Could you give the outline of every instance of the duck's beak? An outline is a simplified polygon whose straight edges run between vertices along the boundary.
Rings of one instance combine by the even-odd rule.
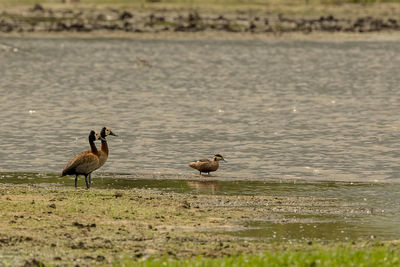
[[[222,161],[226,163],[228,162],[223,158],[222,157]]]
[[[114,136],[118,136],[118,135],[114,133],[111,131],[110,130],[110,135]]]

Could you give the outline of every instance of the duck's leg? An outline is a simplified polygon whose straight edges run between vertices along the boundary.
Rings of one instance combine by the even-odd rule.
[[[89,189],[90,187],[89,183],[88,182],[88,174],[86,174],[85,177],[86,188]]]
[[[200,176],[202,172],[200,171],[199,170],[200,174]]]
[[[75,182],[75,188],[77,188],[77,184],[78,176],[76,173]]]
[[[89,175],[89,188],[91,185],[91,172]]]

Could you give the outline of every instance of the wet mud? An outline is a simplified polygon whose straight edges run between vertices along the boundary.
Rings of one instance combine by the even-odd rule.
[[[226,195],[192,194],[169,192],[152,189],[90,189],[57,188],[50,186],[1,184],[0,189],[0,204],[2,212],[0,219],[0,252],[3,256],[0,263],[7,265],[12,264],[61,263],[77,265],[105,264],[126,258],[136,259],[164,256],[179,258],[198,256],[216,257],[230,255],[260,253],[268,249],[272,249],[294,243],[307,245],[314,242],[326,242],[347,241],[356,244],[371,239],[367,234],[363,239],[343,232],[344,228],[346,232],[346,222],[331,230],[332,236],[325,239],[318,237],[318,233],[330,228],[338,217],[356,218],[368,214],[370,210],[360,203],[349,203],[333,198],[245,195]],[[339,235],[340,231],[349,238],[337,239],[332,235]],[[195,186],[199,186],[200,182],[193,182]],[[211,183],[204,183],[207,188]],[[263,223],[262,231],[258,230]]]

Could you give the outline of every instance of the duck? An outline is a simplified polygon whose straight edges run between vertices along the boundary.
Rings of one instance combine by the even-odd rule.
[[[91,130],[88,138],[91,150],[84,151],[75,156],[66,166],[63,170],[61,176],[71,175],[75,175],[75,188],[77,188],[77,180],[79,175],[85,175],[85,181],[87,189],[91,188],[88,180],[88,176],[91,180],[91,174],[96,168],[99,165],[100,159],[99,160],[100,155],[94,142],[98,140],[102,140],[101,135],[93,130]]]
[[[100,130],[101,142],[101,146],[99,151],[99,163],[95,170],[96,170],[103,166],[107,160],[108,158],[109,151],[107,142],[106,138],[108,135],[117,136],[119,136],[117,134],[113,133],[111,129],[108,127],[103,127],[101,131]],[[91,176],[89,176],[89,184],[91,184]]]
[[[215,154],[213,159],[212,160],[208,159],[202,159],[190,162],[189,161],[189,166],[195,169],[199,170],[200,174],[203,172],[204,173],[208,173],[216,171],[219,167],[219,161],[227,162],[223,157],[223,156],[219,154]]]

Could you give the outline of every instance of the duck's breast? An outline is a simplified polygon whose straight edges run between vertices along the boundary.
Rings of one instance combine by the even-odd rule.
[[[99,151],[99,164],[98,168],[102,167],[104,165],[108,158],[108,154],[102,151]]]

